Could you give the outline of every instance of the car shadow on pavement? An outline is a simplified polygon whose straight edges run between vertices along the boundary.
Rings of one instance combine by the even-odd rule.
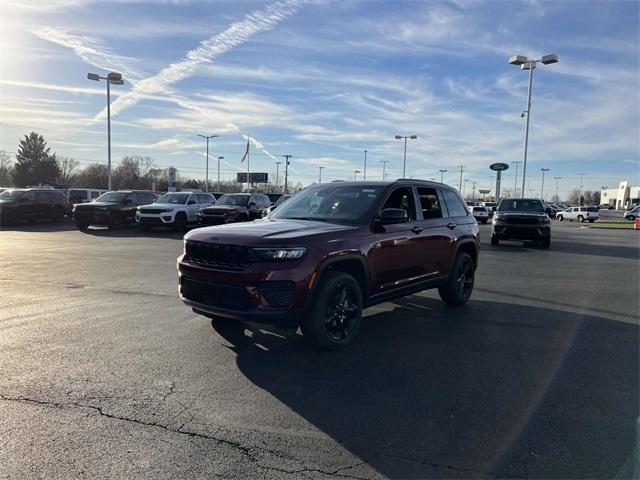
[[[49,221],[38,221],[40,222],[18,223],[11,225],[0,225],[0,232],[5,231],[10,231],[34,233],[45,233],[71,231],[77,229],[76,225],[70,221],[66,221],[58,223],[54,223]]]
[[[120,228],[114,229],[110,229],[106,227],[102,227],[92,226],[85,230],[82,230],[82,233],[89,235],[104,237],[122,238],[135,237],[140,237],[182,239],[183,237],[190,229],[189,227],[183,231],[177,231],[167,228],[160,228],[148,230],[142,230],[136,225],[130,225]]]
[[[461,308],[446,307],[442,302],[419,296],[411,296],[396,302],[394,311],[368,310],[356,341],[342,351],[324,352],[308,348],[299,334],[288,339],[256,330],[243,332],[215,319],[211,323],[237,353],[237,366],[246,377],[384,476],[394,478],[474,477],[487,476],[530,478],[596,478],[632,475],[626,469],[632,468],[639,406],[638,325],[547,308],[476,300]]]

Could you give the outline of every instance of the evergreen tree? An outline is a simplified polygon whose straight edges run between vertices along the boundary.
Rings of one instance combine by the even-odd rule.
[[[41,184],[46,185],[55,185],[60,174],[60,170],[57,162],[55,154],[51,154],[44,137],[32,131],[22,139],[18,147],[18,151],[14,168],[14,181],[17,187],[23,187]]]

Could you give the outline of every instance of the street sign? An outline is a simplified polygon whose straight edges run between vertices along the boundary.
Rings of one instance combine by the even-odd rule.
[[[509,167],[509,165],[505,163],[494,163],[489,166],[490,169],[494,171],[503,171],[508,169]]]
[[[268,183],[268,173],[262,172],[250,172],[250,183],[254,184],[255,183]],[[238,172],[237,175],[237,183],[247,183],[247,172]]]
[[[486,194],[490,193],[490,190],[488,189],[480,189],[478,190],[480,194]]]

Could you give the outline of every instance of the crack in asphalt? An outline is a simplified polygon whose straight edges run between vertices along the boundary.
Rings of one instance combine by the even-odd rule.
[[[413,457],[409,457],[394,455],[386,455],[387,458],[392,458],[415,462],[420,464],[427,465],[438,468],[443,468],[462,472],[473,473],[477,475],[481,475],[485,477],[496,478],[495,476],[487,474],[486,472],[454,466],[454,465],[434,463],[430,462],[417,458]]]
[[[279,452],[257,447],[247,447],[238,442],[201,433],[183,429],[184,423],[177,429],[173,429],[166,425],[155,422],[149,422],[142,420],[108,413],[104,411],[102,407],[74,402],[62,402],[48,401],[25,397],[11,397],[0,394],[0,400],[11,402],[25,403],[61,409],[72,407],[88,409],[108,418],[132,423],[148,427],[155,427],[173,433],[215,442],[219,444],[231,447],[240,452],[260,469],[290,474],[318,473],[329,476],[365,480],[369,477],[362,477],[338,473],[344,470],[352,469],[366,462],[362,462],[339,468],[332,471],[328,471],[317,468],[306,467],[290,470],[283,468],[261,464],[256,455],[252,454],[252,450],[260,450],[281,459]],[[172,382],[168,391],[163,397],[163,402],[170,395],[174,393],[175,383]],[[300,461],[289,458],[288,460]]]

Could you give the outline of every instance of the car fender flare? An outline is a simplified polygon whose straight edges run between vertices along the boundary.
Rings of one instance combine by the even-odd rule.
[[[472,245],[475,251],[476,255],[474,260],[475,268],[477,269],[479,261],[479,247],[475,239],[471,238],[465,238],[458,241],[457,245],[449,267],[449,272],[451,272],[452,267],[461,248],[462,247],[468,244]]]
[[[361,252],[347,251],[345,252],[336,252],[324,257],[314,272],[315,275],[313,284],[311,290],[312,295],[313,295],[318,284],[318,281],[326,270],[334,264],[346,261],[356,261],[360,263],[365,273],[364,277],[365,287],[363,293],[363,299],[367,298],[371,281],[369,269],[365,258]]]

